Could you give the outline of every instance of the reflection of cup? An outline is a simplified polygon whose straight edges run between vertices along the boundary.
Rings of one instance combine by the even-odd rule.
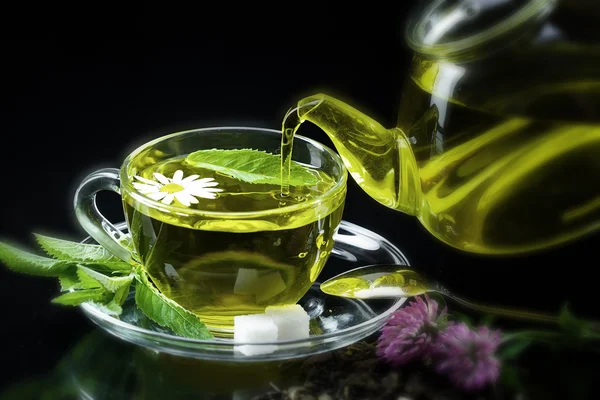
[[[243,363],[237,362],[226,362],[189,358],[160,353],[118,341],[100,331],[95,331],[79,342],[53,372],[43,378],[47,385],[31,385],[42,389],[36,398],[41,398],[42,392],[54,394],[59,387],[64,396],[52,395],[47,398],[116,399],[162,399],[177,400],[182,399],[249,400],[274,389],[273,387],[285,388],[299,384],[303,359],[297,360]],[[13,397],[20,400],[25,397]]]
[[[105,169],[92,173],[82,182],[75,195],[76,215],[81,225],[95,240],[126,261],[136,260],[141,263],[161,292],[196,314],[213,330],[231,329],[234,315],[262,312],[268,305],[296,303],[308,290],[320,273],[333,248],[333,236],[341,220],[346,191],[347,172],[339,156],[325,146],[304,137],[296,136],[293,143],[292,160],[318,178],[314,184],[293,186],[288,197],[281,197],[280,185],[240,181],[228,173],[200,167],[185,157],[198,150],[252,149],[274,154],[280,153],[281,132],[255,128],[208,128],[172,134],[144,144],[128,156],[120,169]],[[95,194],[102,190],[111,190],[121,194],[134,249],[130,252],[119,231],[99,213],[95,203]]]
[[[276,388],[282,389],[299,384],[300,380],[302,363],[305,359],[281,361],[241,362],[228,362],[187,358],[161,353],[153,353],[143,349],[134,353],[134,362],[139,384],[138,392],[143,399],[162,399],[207,398],[213,399],[249,400],[254,399]]]

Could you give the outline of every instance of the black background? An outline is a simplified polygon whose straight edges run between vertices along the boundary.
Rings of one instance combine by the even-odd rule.
[[[117,167],[129,152],[147,140],[180,130],[221,125],[245,125],[279,129],[284,112],[303,96],[323,91],[348,101],[387,126],[394,126],[401,91],[411,54],[402,42],[403,24],[410,1],[385,4],[376,2],[359,8],[345,3],[317,2],[263,6],[248,3],[200,4],[198,10],[161,6],[130,9],[101,7],[39,8],[4,14],[9,21],[1,43],[2,65],[1,85],[2,177],[0,181],[0,237],[32,247],[32,231],[78,240],[86,236],[74,219],[72,200],[75,188],[86,174],[102,167]],[[590,275],[598,265],[596,254],[600,238],[596,235],[557,249],[521,257],[487,258],[458,252],[434,240],[414,218],[383,208],[351,182],[344,218],[380,233],[401,248],[412,264],[435,274],[458,292],[482,300],[555,312],[563,301],[570,301],[573,310],[585,315],[597,315],[588,298],[596,286]],[[14,274],[2,268],[0,274],[2,361],[11,367],[2,374],[7,382],[46,371],[69,346],[92,327],[77,310],[49,304],[58,291],[57,282]],[[123,220],[120,202],[116,194],[99,195],[100,208],[113,221]],[[330,145],[328,138],[306,123],[300,132]]]

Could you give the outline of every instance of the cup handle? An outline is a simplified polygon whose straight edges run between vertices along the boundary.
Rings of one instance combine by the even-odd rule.
[[[105,168],[94,172],[85,177],[75,192],[74,201],[74,207],[77,220],[86,232],[101,245],[117,257],[128,263],[132,263],[133,261],[130,250],[122,244],[126,236],[101,214],[96,204],[96,195],[99,191],[106,190],[112,191],[121,194],[120,185],[119,170],[115,168]]]

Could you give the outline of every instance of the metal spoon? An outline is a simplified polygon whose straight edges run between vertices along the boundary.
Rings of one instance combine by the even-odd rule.
[[[329,279],[320,285],[320,289],[326,294],[349,298],[361,299],[394,298],[412,297],[431,292],[439,293],[464,306],[485,313],[514,318],[554,323],[559,321],[557,316],[547,315],[531,312],[484,305],[472,302],[455,295],[438,282],[426,278],[412,269],[407,269],[406,265],[369,265],[350,270]]]

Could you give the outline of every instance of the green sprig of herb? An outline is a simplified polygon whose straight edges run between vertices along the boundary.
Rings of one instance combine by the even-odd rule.
[[[200,339],[209,339],[213,337],[208,330],[198,317],[185,309],[172,300],[167,298],[155,288],[149,280],[145,272],[142,271],[137,275],[135,299],[138,306],[145,315],[155,322],[162,321],[161,325],[169,328],[181,336]]]
[[[517,359],[529,348],[537,345],[541,345],[558,350],[574,349],[579,350],[583,349],[587,352],[600,352],[600,324],[595,321],[579,317],[572,313],[565,302],[558,313],[557,323],[546,325],[542,327],[535,326],[504,332],[501,344],[497,354],[498,358],[503,361],[512,361]],[[472,328],[478,326],[493,326],[497,318],[486,314],[476,317],[453,310],[452,315],[452,320],[463,323]]]
[[[281,156],[251,149],[238,149],[232,150],[212,149],[210,150],[199,150],[188,155],[185,162],[192,165],[197,168],[204,168],[219,172],[245,182],[259,184],[266,184],[281,185]],[[289,184],[293,186],[309,186],[318,183],[318,177],[305,167],[292,160],[290,168],[290,180]]]
[[[85,244],[47,236],[35,234],[36,241],[49,257],[42,256],[22,249],[16,245],[0,241],[0,262],[13,271],[35,276],[59,278],[61,294],[52,300],[53,303],[68,306],[76,306],[86,303],[117,319],[122,312],[122,307],[128,296],[135,281],[135,300],[138,307],[146,316],[156,323],[171,330],[175,333],[184,337],[198,339],[209,339],[213,336],[199,318],[159,292],[148,277],[140,264],[128,264],[113,255],[100,245]]]

